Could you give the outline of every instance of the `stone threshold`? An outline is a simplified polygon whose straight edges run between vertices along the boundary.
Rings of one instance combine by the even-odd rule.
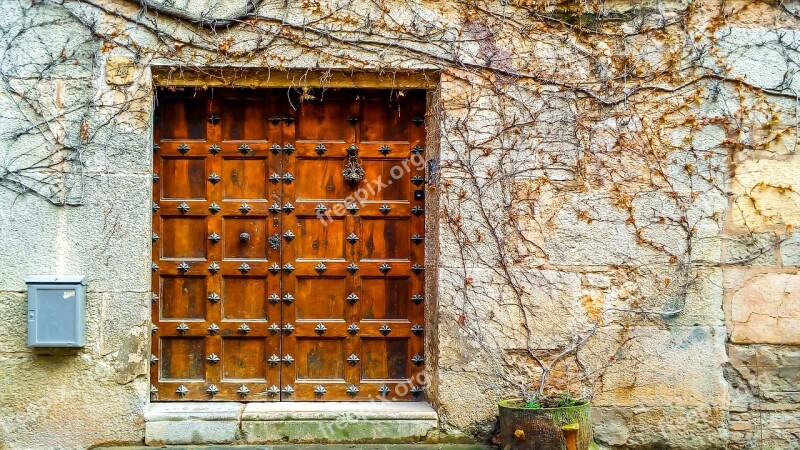
[[[438,416],[429,404],[411,402],[274,402],[252,403],[224,402],[173,402],[169,403],[151,403],[145,415],[145,443],[150,446],[177,445],[290,443],[295,444],[380,444],[425,442],[438,428]]]

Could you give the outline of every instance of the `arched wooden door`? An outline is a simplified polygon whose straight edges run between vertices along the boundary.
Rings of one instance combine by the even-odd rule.
[[[414,400],[422,397],[419,375],[423,369],[424,255],[424,92],[343,89],[320,91],[194,89],[158,92],[154,132],[152,396],[154,400],[234,400],[249,401],[308,400],[363,401],[375,398]],[[363,180],[346,181],[343,171],[349,161],[352,179],[363,169]]]

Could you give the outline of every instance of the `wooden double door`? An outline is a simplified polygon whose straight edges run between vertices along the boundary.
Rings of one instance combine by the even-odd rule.
[[[151,394],[154,400],[323,401],[363,401],[373,399],[418,400],[425,394],[420,375],[424,367],[424,181],[425,95],[423,91],[321,90],[158,90],[154,134]]]

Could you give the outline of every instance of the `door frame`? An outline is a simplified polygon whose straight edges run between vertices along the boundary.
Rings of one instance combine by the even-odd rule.
[[[437,337],[438,299],[439,209],[438,183],[439,139],[440,96],[441,72],[434,70],[383,72],[350,72],[326,70],[303,70],[275,71],[264,68],[234,69],[226,68],[213,68],[192,70],[167,66],[150,66],[153,83],[155,87],[211,88],[217,87],[234,88],[349,88],[387,90],[417,89],[426,91],[426,112],[425,116],[426,138],[426,177],[424,226],[425,236],[423,253],[425,260],[424,285],[425,308],[424,313],[424,347],[425,361],[424,378],[412,381],[426,385],[425,400],[435,405],[439,404],[437,392],[438,366]],[[154,144],[153,140],[155,104],[155,90],[153,88],[148,130],[150,146]],[[148,333],[146,348],[152,348],[152,333]],[[148,404],[154,400],[148,395]],[[154,162],[150,159],[151,173]],[[152,252],[152,246],[148,246],[148,252]],[[148,384],[150,380],[150,371],[148,371]]]

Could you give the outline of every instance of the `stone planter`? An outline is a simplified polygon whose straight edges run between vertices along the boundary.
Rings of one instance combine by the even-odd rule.
[[[589,450],[594,447],[591,424],[589,415],[590,403],[577,406],[554,408],[531,408],[525,407],[525,401],[518,399],[510,399],[499,402],[499,417],[501,450]]]

